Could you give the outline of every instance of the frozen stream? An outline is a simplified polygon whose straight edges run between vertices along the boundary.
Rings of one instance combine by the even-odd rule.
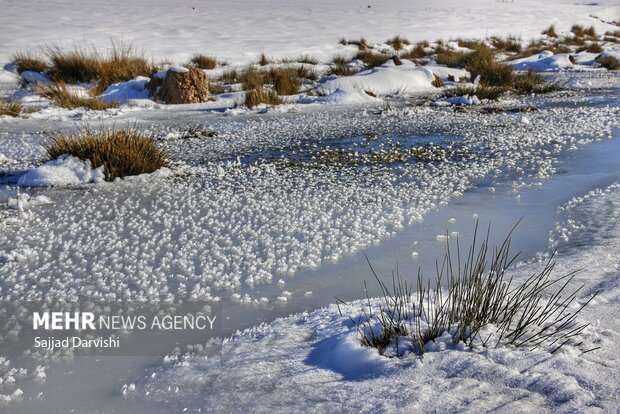
[[[436,256],[442,253],[443,243],[436,238],[447,230],[459,232],[459,237],[469,237],[473,228],[473,214],[478,214],[485,225],[490,220],[495,234],[502,236],[519,218],[524,217],[513,239],[515,251],[522,251],[522,260],[531,259],[538,251],[547,251],[549,234],[559,217],[555,209],[571,198],[620,180],[620,171],[617,167],[617,155],[620,150],[620,130],[615,129],[613,139],[598,141],[576,150],[563,152],[558,160],[556,174],[537,188],[526,188],[515,194],[511,181],[493,183],[495,192],[489,191],[489,182],[484,182],[446,206],[428,214],[422,222],[409,226],[396,236],[366,251],[376,269],[387,275],[394,267],[397,256],[402,273],[412,275],[418,266],[432,269]],[[53,363],[44,384],[28,384],[23,388],[26,395],[41,395],[41,400],[31,397],[7,409],[7,413],[38,413],[43,403],[49,413],[80,412],[115,413],[132,412],[149,413],[170,412],[161,405],[122,399],[119,391],[122,385],[139,379],[150,369],[158,365],[160,358],[75,357],[72,361]],[[285,305],[273,306],[259,310],[253,307],[227,303],[223,313],[229,317],[228,330],[241,329],[288,314],[311,309],[333,303],[336,296],[346,300],[362,297],[363,279],[372,282],[370,272],[361,253],[334,264],[327,264],[313,271],[302,271],[286,281],[286,289],[295,292],[314,291],[311,297],[298,296]],[[272,286],[260,289],[261,294],[267,295],[279,287]],[[411,257],[413,251],[419,252],[416,258]],[[454,223],[448,224],[451,218],[457,219]]]
[[[81,188],[30,191],[50,197],[55,202],[20,212],[1,210],[5,223],[0,238],[2,294],[18,298],[65,295],[78,297],[101,293],[117,299],[150,298],[150,292],[169,292],[172,296],[221,297],[227,333],[279,317],[333,303],[336,297],[346,300],[363,297],[363,281],[373,279],[361,252],[365,252],[379,272],[387,276],[398,262],[402,273],[413,276],[419,265],[428,273],[443,250],[442,236],[447,231],[467,240],[474,226],[474,214],[500,238],[522,216],[523,220],[513,239],[514,251],[522,251],[522,261],[548,249],[549,233],[559,219],[556,208],[573,197],[620,180],[617,164],[620,142],[617,78],[611,81],[613,87],[540,101],[514,103],[550,105],[539,112],[492,115],[461,114],[446,110],[387,108],[352,111],[312,109],[301,113],[250,115],[237,118],[191,112],[149,112],[140,115],[141,124],[154,130],[174,160],[172,174]],[[45,383],[26,381],[19,385],[24,392],[23,402],[0,407],[8,413],[55,412],[149,413],[170,412],[168,407],[121,398],[121,385],[137,381],[161,362],[161,358],[111,358],[77,357],[72,360],[50,362]],[[43,137],[34,121],[22,125],[10,124],[3,133],[3,153],[11,162],[4,166],[6,188],[0,191],[1,202],[15,195],[14,178],[37,162]],[[361,162],[349,154],[332,151],[355,145],[357,154],[402,153],[416,147],[428,152],[387,166]],[[205,125],[220,134],[216,139],[186,138],[177,126],[180,118]],[[44,130],[67,126],[66,121],[48,121]],[[136,114],[128,113],[110,123],[131,120]],[[443,161],[425,160],[425,155],[446,157]],[[347,162],[334,166],[334,154]]]

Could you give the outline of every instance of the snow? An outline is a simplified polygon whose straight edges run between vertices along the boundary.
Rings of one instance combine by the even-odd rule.
[[[100,182],[104,180],[103,166],[93,169],[88,160],[84,161],[69,155],[63,155],[57,159],[49,161],[38,167],[26,173],[19,178],[18,185],[26,187],[45,187],[70,186],[95,182]]]
[[[27,82],[34,85],[40,85],[44,86],[49,85],[51,81],[48,76],[44,74],[39,72],[29,71],[23,71],[20,76]]]
[[[569,58],[569,54],[560,54],[554,55],[552,52],[544,51],[536,55],[529,57],[508,62],[510,64],[517,70],[524,71],[528,71],[532,70],[538,72],[545,72],[563,70],[572,67],[573,65]]]
[[[537,36],[552,23],[558,30],[568,32],[572,24],[594,25],[601,34],[611,27],[590,15],[617,5],[616,0],[602,0],[593,4],[563,0],[550,0],[543,3],[535,0],[516,0],[512,2],[480,0],[463,5],[460,0],[442,0],[430,2],[423,0],[374,0],[365,4],[354,0],[319,0],[309,3],[301,1],[271,0],[268,5],[248,0],[218,0],[203,4],[198,2],[178,4],[167,0],[145,0],[94,2],[85,3],[72,0],[58,0],[51,2],[4,2],[0,22],[3,32],[12,34],[4,37],[0,50],[0,63],[8,63],[16,51],[39,52],[47,45],[93,45],[102,51],[110,47],[110,35],[131,44],[158,60],[170,59],[177,64],[183,64],[195,53],[208,53],[234,64],[245,64],[256,59],[261,52],[274,57],[296,56],[303,52],[327,61],[334,54],[346,48],[337,44],[339,37],[358,38],[363,35],[371,42],[382,42],[398,34],[412,41],[480,37],[491,35],[514,35],[526,41]],[[123,10],[121,16],[113,10]]]
[[[115,102],[119,104],[125,104],[137,101],[149,99],[150,95],[146,87],[147,84],[150,80],[150,78],[139,76],[134,79],[126,82],[118,83],[109,86],[99,97],[102,100],[109,103]]]
[[[579,316],[579,321],[591,323],[580,339],[586,348],[602,348],[583,354],[570,345],[553,354],[541,349],[533,351],[505,347],[468,349],[460,344],[453,344],[448,337],[442,337],[420,358],[387,358],[359,344],[355,328],[347,316],[354,316],[366,303],[361,301],[341,306],[342,317],[336,305],[288,317],[238,333],[225,341],[222,356],[206,358],[197,353],[168,358],[164,364],[137,383],[134,398],[165,402],[168,406],[191,409],[266,412],[296,412],[301,403],[317,412],[370,412],[387,411],[410,412],[499,411],[538,412],[580,412],[591,406],[603,412],[614,412],[620,402],[620,361],[616,345],[620,337],[620,273],[616,253],[620,248],[620,185],[615,184],[569,201],[560,209],[565,220],[558,224],[551,240],[562,233],[562,242],[554,273],[559,275],[584,268],[578,275],[575,285],[585,282],[586,286],[578,297],[581,302],[595,291],[603,291]],[[542,265],[536,261],[511,271],[516,280],[523,280]]]
[[[396,66],[391,62],[351,76],[334,78],[321,83],[318,89],[323,96],[302,98],[299,103],[311,103],[316,102],[321,103],[342,104],[377,102],[376,98],[370,95],[382,96],[399,94],[404,95],[418,94],[435,90],[432,84],[434,77],[433,73],[425,67],[419,67],[405,60],[401,66]]]

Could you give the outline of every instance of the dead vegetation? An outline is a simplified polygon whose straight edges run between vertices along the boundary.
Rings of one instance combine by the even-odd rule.
[[[22,104],[18,102],[12,102],[3,100],[5,99],[0,99],[0,116],[4,116],[17,117],[23,112],[23,108]]]
[[[49,47],[46,53],[48,58],[51,63],[49,73],[53,80],[68,83],[95,83],[91,92],[95,95],[101,94],[108,86],[114,83],[128,81],[138,76],[145,76],[150,77],[155,70],[154,66],[141,54],[136,51],[131,45],[121,45],[113,43],[110,51],[106,54],[102,54],[93,49],[88,49],[76,47],[70,50],[64,50],[59,47]]]
[[[217,59],[213,56],[202,54],[194,54],[190,61],[190,65],[191,65],[200,69],[213,69],[218,65]]]
[[[53,137],[45,146],[47,154],[49,160],[56,159],[62,155],[69,154],[82,160],[89,160],[93,168],[97,168],[103,165],[106,180],[111,181],[117,178],[153,172],[167,165],[166,158],[164,152],[154,144],[152,139],[134,128],[122,129],[107,129],[97,133],[87,128],[73,134],[59,134]]]
[[[24,71],[44,72],[49,68],[48,63],[42,58],[38,56],[32,55],[26,53],[18,52],[13,56],[13,60],[16,66],[17,73],[21,75]]]
[[[85,108],[93,110],[106,110],[106,109],[118,107],[118,105],[113,103],[107,103],[98,98],[89,96],[81,96],[76,93],[69,90],[65,83],[61,81],[58,81],[48,86],[40,87],[39,92],[42,96],[48,99],[60,107],[68,109]]]

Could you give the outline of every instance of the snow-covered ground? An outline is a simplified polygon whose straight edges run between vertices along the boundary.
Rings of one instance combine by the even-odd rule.
[[[258,2],[249,0],[218,0],[205,2],[186,0],[172,2],[167,0],[95,1],[54,0],[38,2],[25,2],[17,0],[2,0],[0,55],[0,63],[7,63],[15,50],[36,51],[46,45],[56,44],[91,43],[99,48],[109,47],[111,38],[133,43],[138,48],[158,59],[186,60],[195,52],[209,53],[232,63],[246,63],[255,59],[262,52],[279,57],[298,55],[303,52],[324,60],[343,48],[336,43],[340,37],[355,38],[363,36],[371,42],[383,42],[396,35],[405,36],[413,41],[442,39],[514,35],[526,39],[540,36],[541,31],[554,23],[559,30],[567,31],[573,23],[595,25],[602,33],[610,27],[591,15],[600,15],[608,21],[617,14],[618,1],[579,2],[564,0],[550,0],[542,2],[534,0],[480,0],[464,3],[458,0],[364,0],[319,0],[311,2],[280,0]]]

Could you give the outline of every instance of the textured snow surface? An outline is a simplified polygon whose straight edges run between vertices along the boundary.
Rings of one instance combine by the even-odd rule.
[[[173,133],[162,135],[164,147],[175,162],[171,173],[139,176],[113,183],[101,183],[79,192],[55,192],[49,197],[56,203],[54,211],[42,210],[35,219],[17,225],[1,223],[0,248],[8,257],[26,247],[37,253],[28,261],[2,263],[2,294],[21,299],[48,297],[70,299],[80,295],[119,299],[228,296],[242,287],[271,283],[302,268],[314,268],[326,261],[335,261],[394,235],[407,224],[420,220],[425,213],[461,194],[479,178],[504,170],[513,170],[519,179],[541,180],[553,173],[553,154],[582,141],[581,134],[605,137],[619,123],[615,108],[554,108],[528,114],[529,124],[523,123],[520,115],[457,114],[450,111],[421,108],[378,111],[322,111],[249,117],[235,121],[220,117],[210,125],[220,133],[216,139],[177,139]],[[344,164],[303,167],[318,149],[345,147],[357,152],[355,142],[374,142],[376,133],[394,145],[415,147],[429,142],[456,155],[448,161],[350,165]],[[28,163],[30,150],[35,159],[41,140],[21,138],[21,155],[9,151],[5,156]],[[302,162],[301,167],[281,162],[282,157]],[[84,176],[94,179],[92,170]]]
[[[572,347],[564,347],[556,353],[506,348],[468,350],[440,339],[434,352],[427,352],[423,358],[388,359],[367,348],[360,347],[356,339],[356,330],[347,315],[356,315],[364,305],[363,300],[342,307],[343,317],[335,306],[280,319],[270,324],[246,330],[226,340],[222,357],[194,355],[166,358],[162,366],[143,379],[137,386],[136,397],[165,402],[177,410],[200,411],[302,412],[311,408],[313,412],[449,412],[460,411],[477,412],[497,410],[501,412],[615,412],[620,400],[620,363],[616,348],[620,335],[620,265],[617,255],[620,244],[620,185],[613,185],[572,200],[561,208],[564,219],[552,234],[552,243],[558,237],[562,239],[556,270],[557,275],[584,268],[578,275],[576,283],[587,283],[578,298],[581,303],[598,290],[603,291],[580,315],[579,320],[591,323],[582,338],[587,348],[602,348],[584,355]],[[512,272],[518,281],[541,268],[542,263],[536,262],[518,268]]]

